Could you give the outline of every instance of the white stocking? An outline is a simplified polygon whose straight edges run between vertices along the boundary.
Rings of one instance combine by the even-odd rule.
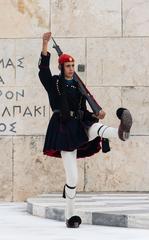
[[[66,177],[66,184],[71,187],[75,187],[77,185],[78,177],[77,160],[76,156],[77,152],[77,150],[75,150],[70,152],[68,151],[61,151],[61,154],[64,166]],[[72,216],[74,215],[74,208],[75,202],[76,188],[72,189],[71,189],[66,186],[65,187],[66,203],[65,214],[65,218],[68,219]]]
[[[88,133],[89,141],[90,141],[97,137],[98,136],[105,138],[118,138],[118,128],[115,128],[104,125],[98,122],[99,123],[95,123],[88,129]]]

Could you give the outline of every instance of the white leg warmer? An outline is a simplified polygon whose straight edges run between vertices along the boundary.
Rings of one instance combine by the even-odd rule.
[[[76,187],[78,179],[77,159],[76,157],[77,151],[78,150],[75,150],[70,152],[66,151],[61,151],[61,154],[64,166],[66,177],[66,184],[71,187]],[[65,214],[65,218],[68,219],[72,216],[74,215],[74,208],[75,202],[76,188],[72,189],[71,189],[66,186],[65,187],[66,203]]]
[[[89,141],[90,141],[97,137],[98,136],[105,138],[118,138],[118,128],[115,128],[104,125],[98,122],[99,123],[95,123],[88,129],[88,133]]]

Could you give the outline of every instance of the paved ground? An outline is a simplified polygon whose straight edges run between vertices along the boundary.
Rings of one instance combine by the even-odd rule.
[[[26,203],[4,203],[0,202],[0,240],[83,240],[81,239],[89,240],[112,240],[110,239],[119,240],[149,240],[149,230],[141,229],[112,227],[108,227],[91,225],[82,224],[80,228],[76,229],[69,229],[65,227],[63,222],[52,220],[30,215],[26,210]]]
[[[111,193],[107,194],[103,193],[96,194],[96,193],[91,194],[87,193],[77,193],[76,204],[76,214],[80,216],[85,224],[99,225],[110,226],[127,227],[144,228],[149,229],[149,194],[145,193]],[[62,194],[44,194],[38,196],[34,198],[30,198],[26,201],[28,202],[27,209],[30,214],[46,218],[62,221],[64,221],[65,200],[62,196]]]

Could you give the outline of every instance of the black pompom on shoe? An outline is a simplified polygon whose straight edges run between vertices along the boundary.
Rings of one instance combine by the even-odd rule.
[[[81,218],[79,216],[75,215],[75,216],[70,217],[72,218],[66,219],[66,226],[69,228],[78,228],[79,226],[82,222]]]
[[[122,116],[124,110],[126,110],[126,108],[118,108],[116,112],[117,117],[121,120],[121,116]]]
[[[120,120],[120,124],[118,129],[118,133],[119,137],[122,141],[124,141],[128,139],[130,134],[130,130],[132,125],[132,118],[131,114],[128,109],[124,108],[119,108],[116,113],[117,116]]]

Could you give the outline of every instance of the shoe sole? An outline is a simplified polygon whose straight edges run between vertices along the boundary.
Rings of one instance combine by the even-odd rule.
[[[66,224],[67,228],[78,228],[79,227],[79,223],[78,222],[74,222],[74,224],[75,225],[71,226],[68,224]]]
[[[125,110],[124,111],[121,117],[121,122],[119,128],[119,135],[120,139],[124,141],[128,139],[130,135],[130,131],[132,124],[132,117],[129,111],[127,109]]]

